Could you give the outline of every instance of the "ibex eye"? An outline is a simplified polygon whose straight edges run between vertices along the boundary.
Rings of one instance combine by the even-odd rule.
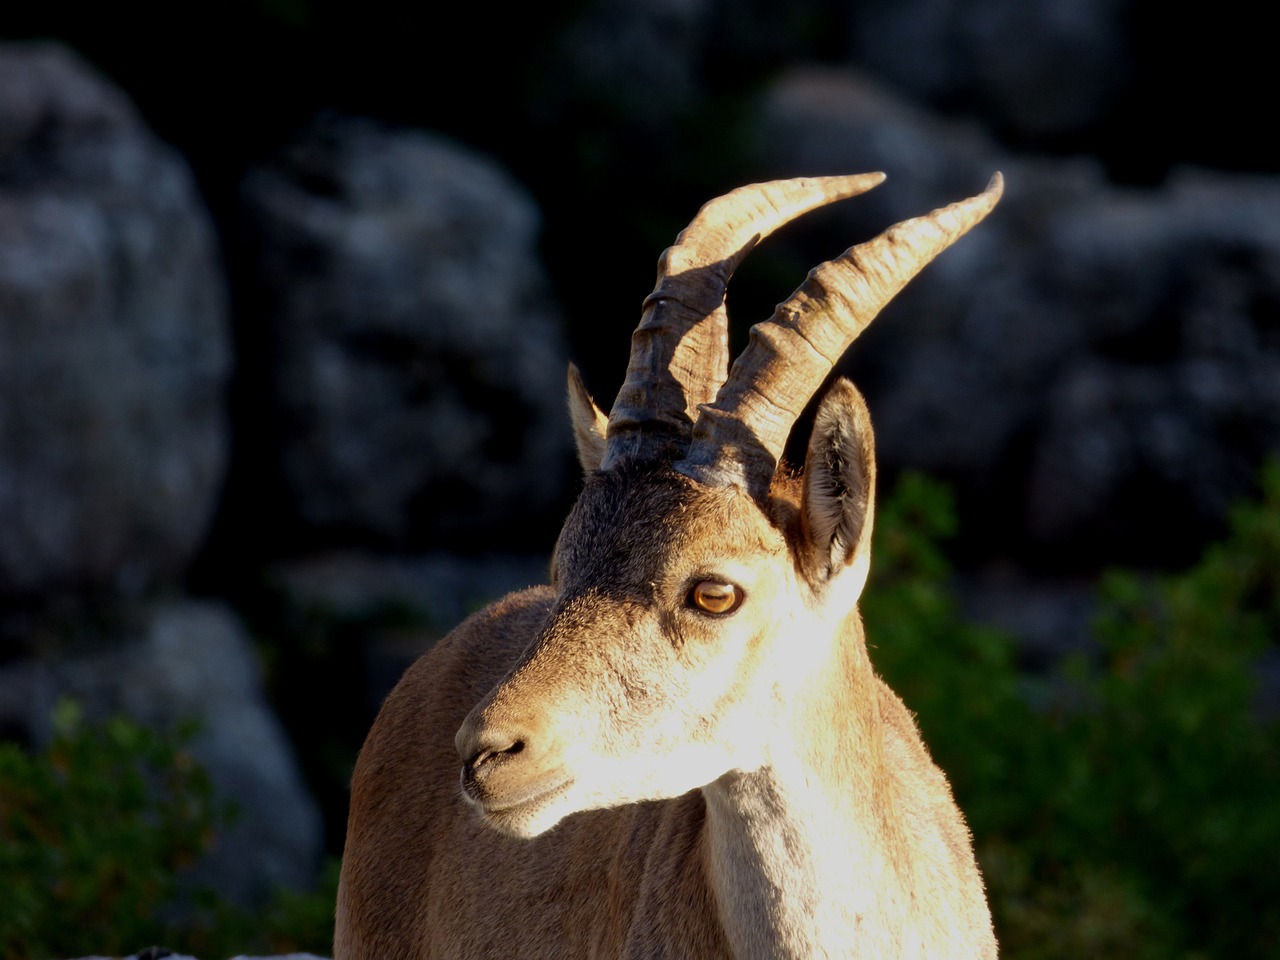
[[[694,584],[689,598],[693,606],[707,613],[718,615],[728,614],[736,610],[742,600],[742,592],[734,584],[708,580]]]

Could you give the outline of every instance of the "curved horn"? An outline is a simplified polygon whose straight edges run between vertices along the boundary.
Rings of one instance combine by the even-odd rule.
[[[657,284],[645,301],[640,323],[634,333],[627,375],[610,413],[603,469],[628,459],[673,459],[685,454],[699,407],[714,399],[728,372],[728,342],[724,292],[732,272],[757,242],[797,216],[833,201],[863,193],[884,181],[883,173],[797,179],[748,185],[708,202],[659,260]]]
[[[766,321],[751,328],[749,345],[734,365],[730,377],[712,404],[702,407],[687,456],[675,468],[693,478],[712,485],[740,484],[755,498],[765,497],[787,438],[798,416],[848,346],[885,305],[921,269],[988,214],[1003,193],[1003,178],[997,172],[982,194],[896,225],[872,240],[851,248],[838,258],[811,270],[806,281]]]

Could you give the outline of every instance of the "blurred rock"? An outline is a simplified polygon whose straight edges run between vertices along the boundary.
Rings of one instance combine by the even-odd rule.
[[[1142,194],[1110,191],[1055,216],[1045,242],[1058,268],[1045,278],[1047,297],[1060,301],[1058,312],[1085,335],[1089,352],[1062,369],[1049,387],[1046,415],[1031,448],[1027,521],[1032,536],[1077,550],[1085,543],[1108,543],[1123,557],[1126,538],[1147,538],[1165,553],[1149,559],[1192,560],[1199,542],[1219,533],[1228,507],[1252,490],[1260,460],[1280,452],[1280,180],[1183,171],[1157,192]]]
[[[932,206],[965,194],[985,182],[1004,155],[977,124],[943,120],[915,106],[863,74],[843,68],[810,66],[788,69],[763,91],[754,140],[769,172],[788,171],[787,176],[845,173],[852,171],[885,169],[892,177],[885,186],[838,209],[847,214],[850,206],[861,219],[898,219],[920,211],[904,212],[906,204],[923,201]],[[894,188],[911,189],[911,196],[902,196]]]
[[[997,630],[1017,640],[1020,667],[1023,671],[1043,675],[1052,674],[1067,656],[1084,652],[1095,653],[1099,646],[1093,638],[1093,624],[1098,611],[1096,585],[1089,579],[1070,580],[1029,576],[1014,566],[994,565],[958,579],[956,593],[967,621]]]
[[[411,556],[380,557],[348,552],[322,555],[276,565],[268,574],[297,605],[324,609],[328,614],[346,619],[365,619],[391,607],[401,609],[409,616],[444,634],[467,616],[509,592],[548,582],[548,560],[545,556],[503,555],[468,557],[439,553]]]
[[[925,270],[887,308],[847,356],[842,368],[867,392],[876,421],[878,457],[890,470],[911,467],[934,473],[959,486],[966,515],[1006,516],[1014,529],[1021,522],[1019,490],[1026,473],[1015,446],[1042,414],[1048,382],[1067,357],[1083,351],[1083,338],[1071,323],[1051,311],[1042,289],[1042,254],[1047,220],[1057,212],[1107,189],[1101,172],[1086,163],[1018,164],[1002,153],[975,125],[940,121],[906,103],[858,73],[828,68],[808,68],[784,73],[763,97],[756,140],[762,161],[761,177],[881,169],[890,175],[884,186],[834,209],[826,247],[805,252],[806,264],[824,259],[894,223],[978,191],[997,168],[1006,172],[1006,196],[990,218]],[[991,491],[997,503],[982,500]]]
[[[554,84],[558,97],[608,103],[631,123],[647,128],[676,114],[703,92],[697,75],[713,0],[589,0],[566,26],[547,65],[557,76]]]
[[[119,713],[163,730],[193,718],[202,723],[190,751],[209,773],[219,797],[234,803],[240,813],[234,823],[219,835],[215,848],[197,868],[197,877],[237,905],[259,904],[277,886],[300,888],[312,881],[322,850],[319,812],[303,784],[289,740],[265,701],[259,667],[243,625],[226,607],[213,603],[175,600],[144,607],[110,627],[114,643],[97,638],[93,652],[72,652],[62,657],[9,662],[0,669],[0,729],[39,746],[51,739],[54,705],[63,696],[76,700],[91,719]]]
[[[32,594],[51,587],[98,585],[132,592],[150,581],[175,579],[203,541],[220,489],[227,461],[227,430],[223,401],[231,364],[226,295],[212,226],[184,161],[150,134],[124,96],[67,51],[55,46],[0,44],[0,529],[0,594]]]
[[[289,504],[303,523],[336,536],[402,546],[447,540],[475,541],[538,517],[561,491],[569,461],[563,405],[566,349],[538,256],[539,213],[527,193],[491,160],[422,132],[386,130],[370,122],[330,117],[306,134],[273,166],[253,171],[244,187],[245,207],[258,245],[257,268],[267,297],[279,426],[279,453]]]
[[[1098,124],[1125,89],[1132,53],[1126,28],[1132,0],[904,0],[892,3],[863,3],[851,5],[850,46],[856,63],[919,100],[940,107],[964,106],[982,112],[994,125],[1023,138],[1065,137]]]
[[[867,390],[876,419],[879,456],[892,469],[912,465],[941,475],[959,486],[976,556],[1011,553],[1037,566],[1072,571],[1107,562],[1188,562],[1221,527],[1228,504],[1249,494],[1260,462],[1280,449],[1280,179],[1184,171],[1154,190],[1118,189],[1089,161],[1029,161],[1001,155],[974,127],[935,121],[853,73],[807,69],[784,75],[763,98],[757,139],[765,175],[885,169],[892,177],[874,193],[838,209],[842,246],[896,221],[977,191],[995,168],[1006,172],[1007,196],[989,219],[929,268],[886,310],[847,362]]]
[[[345,625],[358,626],[364,703],[371,717],[410,664],[466,617],[508,593],[549,581],[547,557],[505,556],[464,557],[441,553],[395,557],[381,557],[348,552],[323,555],[276,565],[268,574],[286,605],[309,624],[311,630],[340,630]]]

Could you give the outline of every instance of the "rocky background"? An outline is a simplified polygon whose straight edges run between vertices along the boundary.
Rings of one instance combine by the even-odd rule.
[[[309,884],[324,854],[341,850],[346,777],[365,727],[403,666],[468,611],[506,590],[537,581],[577,480],[563,403],[565,361],[573,357],[606,407],[623,376],[628,342],[658,254],[706,198],[757,178],[884,169],[891,179],[867,198],[821,213],[772,240],[741,270],[731,301],[739,339],[816,264],[890,223],[979,190],[998,168],[1009,186],[998,212],[894,302],[847,362],[873,407],[886,485],[906,467],[935,473],[957,489],[963,531],[954,551],[974,615],[1017,630],[1035,667],[1083,640],[1093,577],[1111,563],[1174,568],[1195,558],[1280,444],[1280,160],[1251,91],[1271,89],[1261,13],[1236,0],[1184,20],[1151,0],[578,0],[474,11],[376,1],[258,0],[227,11],[155,4],[44,4],[0,16],[0,258],[0,736],[36,746],[48,739],[52,704],[71,694],[97,715],[123,710],[152,723],[203,717],[196,753],[245,812],[204,869],[227,897],[252,904],[275,886]]]

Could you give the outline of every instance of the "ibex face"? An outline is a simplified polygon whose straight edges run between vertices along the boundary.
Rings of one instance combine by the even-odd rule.
[[[777,182],[744,188],[707,205],[660,263],[659,280],[634,338],[629,374],[607,423],[571,370],[570,401],[587,483],[561,534],[553,566],[554,603],[543,626],[514,668],[470,712],[457,734],[464,794],[491,826],[510,834],[535,837],[572,812],[681,795],[734,771],[752,771],[772,762],[771,751],[803,738],[795,707],[817,671],[830,668],[834,645],[861,641],[855,607],[868,570],[874,469],[870,421],[858,391],[842,380],[820,406],[801,481],[776,468],[792,423],[851,340],[912,275],[989,211],[1001,191],[998,176],[983,195],[902,224],[813,271],[805,284],[753,333],[728,382],[723,291],[733,269],[759,238],[809,208],[869,189],[879,175]]]
[[[591,478],[562,533],[553,571],[558,597],[547,623],[514,671],[473,710],[456,738],[464,762],[464,790],[494,827],[523,836],[539,833],[573,811],[678,795],[710,782],[731,769],[754,769],[764,761],[776,704],[787,702],[788,677],[807,661],[793,647],[795,637],[833,632],[807,629],[807,620],[823,615],[795,564],[787,539],[748,496],[736,490],[707,488],[671,470],[606,472]]]

